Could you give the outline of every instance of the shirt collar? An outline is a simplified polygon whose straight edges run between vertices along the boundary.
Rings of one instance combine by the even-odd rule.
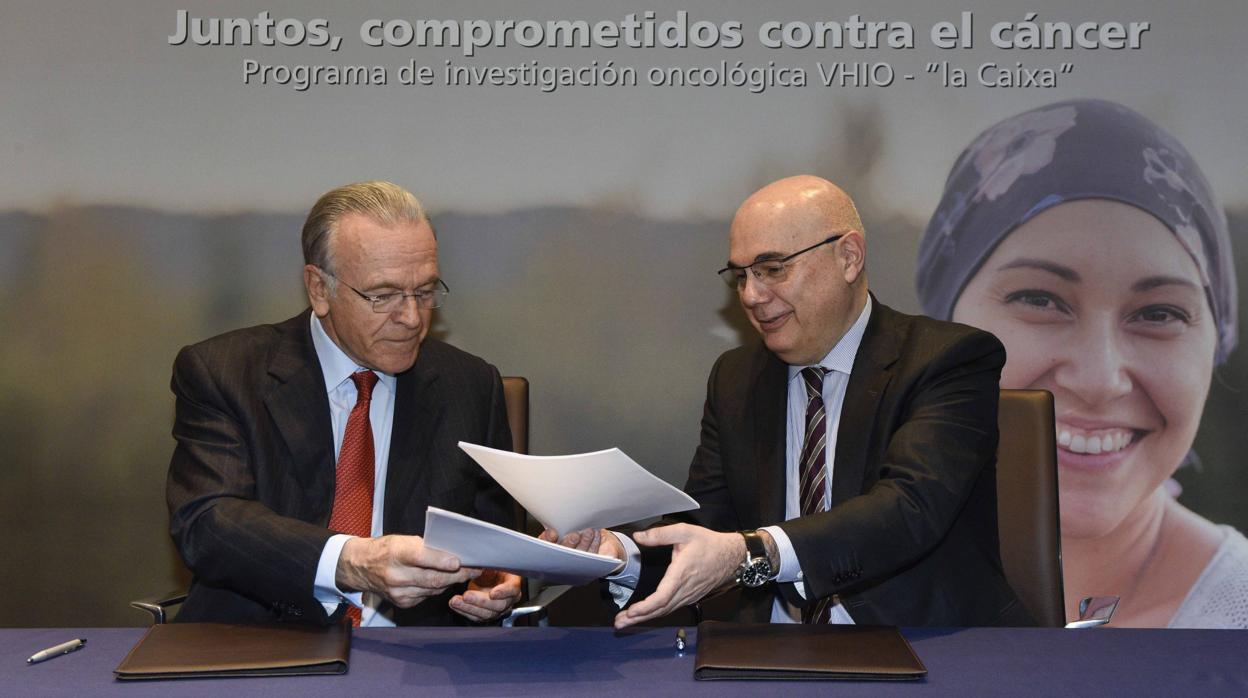
[[[357,371],[368,370],[355,363],[327,334],[315,313],[311,313],[310,318],[312,341],[321,367],[327,392],[332,392]],[[395,387],[396,377],[379,371],[373,371],[378,375],[380,382],[393,392]]]
[[[859,350],[872,309],[872,300],[869,294],[866,303],[860,314],[854,323],[849,329],[817,365],[829,370],[843,373],[847,375],[851,373],[854,360]],[[788,370],[788,375],[790,382],[799,375],[804,366],[797,366],[789,365]]]

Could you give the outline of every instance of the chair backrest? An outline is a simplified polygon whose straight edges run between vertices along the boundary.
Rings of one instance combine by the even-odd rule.
[[[529,381],[523,377],[506,376],[502,378],[504,395],[509,426],[511,432],[514,452],[528,454],[529,428],[528,412],[529,408]]]
[[[529,428],[529,382],[525,377],[505,376],[502,380],[508,422],[512,437],[513,452],[524,454],[528,454]],[[517,530],[535,535],[541,532],[541,527],[529,518],[523,507],[517,501],[514,505],[514,516],[513,527]]]
[[[1000,552],[1006,578],[1037,623],[1046,627],[1062,627],[1065,623],[1060,537],[1054,404],[1052,394],[1043,390],[1004,390],[1000,391],[999,414],[999,441],[997,470],[998,518]]]

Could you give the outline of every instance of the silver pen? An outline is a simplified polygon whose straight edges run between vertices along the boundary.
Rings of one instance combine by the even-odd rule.
[[[70,653],[79,649],[85,645],[86,639],[74,639],[37,652],[26,660],[28,664],[32,664],[42,662],[57,656]]]

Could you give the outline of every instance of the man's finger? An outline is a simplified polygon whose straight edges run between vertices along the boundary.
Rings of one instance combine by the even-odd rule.
[[[449,553],[425,546],[423,540],[416,536],[412,536],[409,540],[404,540],[400,543],[395,551],[394,558],[397,563],[411,567],[425,568],[445,572],[454,572],[460,569],[460,563],[457,557]]]
[[[649,546],[674,545],[689,539],[688,525],[683,524],[666,525],[637,532],[633,537],[638,544]]]
[[[450,604],[451,608],[465,616],[478,620],[492,620],[507,612],[514,604],[514,599],[509,598],[499,599],[493,599],[483,590],[468,591],[463,594],[452,597]]]
[[[521,593],[522,578],[518,575],[496,570],[484,570],[481,576],[469,583],[468,592],[479,592],[492,599],[507,599],[519,597]]]
[[[521,594],[521,577],[513,574],[499,573],[503,580],[489,588],[488,592],[491,599],[510,600],[514,600],[519,598]]]
[[[411,586],[407,587],[398,587],[387,590],[384,595],[391,603],[400,608],[410,608],[431,597],[436,595],[439,590],[430,589],[416,586]]]
[[[484,608],[492,608],[501,602],[492,599],[488,590],[468,590],[458,596],[463,602],[468,605]]]
[[[446,572],[455,572],[461,569],[460,561],[455,555],[431,548],[423,548],[420,554],[412,559],[411,564],[419,567]]]
[[[490,599],[501,600],[516,600],[522,595],[519,586],[513,587],[504,585],[494,586],[489,592]]]
[[[656,618],[660,618],[670,613],[677,606],[673,605],[669,608],[667,604],[664,605],[655,610],[649,612],[641,613],[637,611],[635,606],[620,612],[615,618],[614,625],[615,629],[623,629],[635,625],[643,623]]]
[[[475,621],[487,621],[492,619],[498,615],[496,612],[482,608],[465,600],[462,596],[457,595],[452,598],[449,603],[451,609],[455,612],[465,617]]]
[[[639,623],[664,615],[675,607],[674,600],[678,585],[673,576],[669,570],[651,595],[626,609],[617,616],[616,627],[620,628]],[[626,622],[621,625],[619,616],[623,616]]]
[[[444,572],[421,568],[409,568],[404,570],[401,577],[389,585],[393,588],[417,588],[427,590],[432,594],[438,594],[450,586],[472,580],[480,571],[469,568],[462,568],[455,572]]]

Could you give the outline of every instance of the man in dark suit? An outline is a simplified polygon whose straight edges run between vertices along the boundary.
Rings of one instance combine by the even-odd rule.
[[[710,377],[701,434],[685,488],[701,508],[672,518],[685,522],[637,532],[633,540],[604,532],[571,534],[563,542],[616,555],[628,565],[612,579],[617,601],[640,599],[616,615],[617,628],[659,617],[735,582],[743,587],[737,620],[760,622],[822,622],[949,626],[1029,623],[1001,570],[997,537],[995,494],[998,382],[1005,355],[996,337],[968,327],[897,313],[868,294],[864,230],[851,199],[835,185],[816,177],[791,177],[762,188],[743,204],[732,222],[729,262],[720,274],[733,287],[762,342],[728,351],[717,361]]]
[[[460,439],[509,450],[511,442],[499,373],[485,361],[426,336],[435,309],[448,292],[437,271],[437,241],[418,201],[408,192],[388,182],[364,182],[328,191],[311,210],[303,230],[304,278],[311,309],[285,322],[237,330],[182,349],[175,362],[172,383],[176,398],[175,441],[167,488],[173,539],[195,579],[177,620],[337,622],[343,614],[366,625],[445,624],[460,618],[490,621],[508,610],[520,596],[520,578],[510,574],[462,568],[455,557],[424,546],[421,536],[427,504],[509,526],[513,505],[507,494],[456,446]]]

